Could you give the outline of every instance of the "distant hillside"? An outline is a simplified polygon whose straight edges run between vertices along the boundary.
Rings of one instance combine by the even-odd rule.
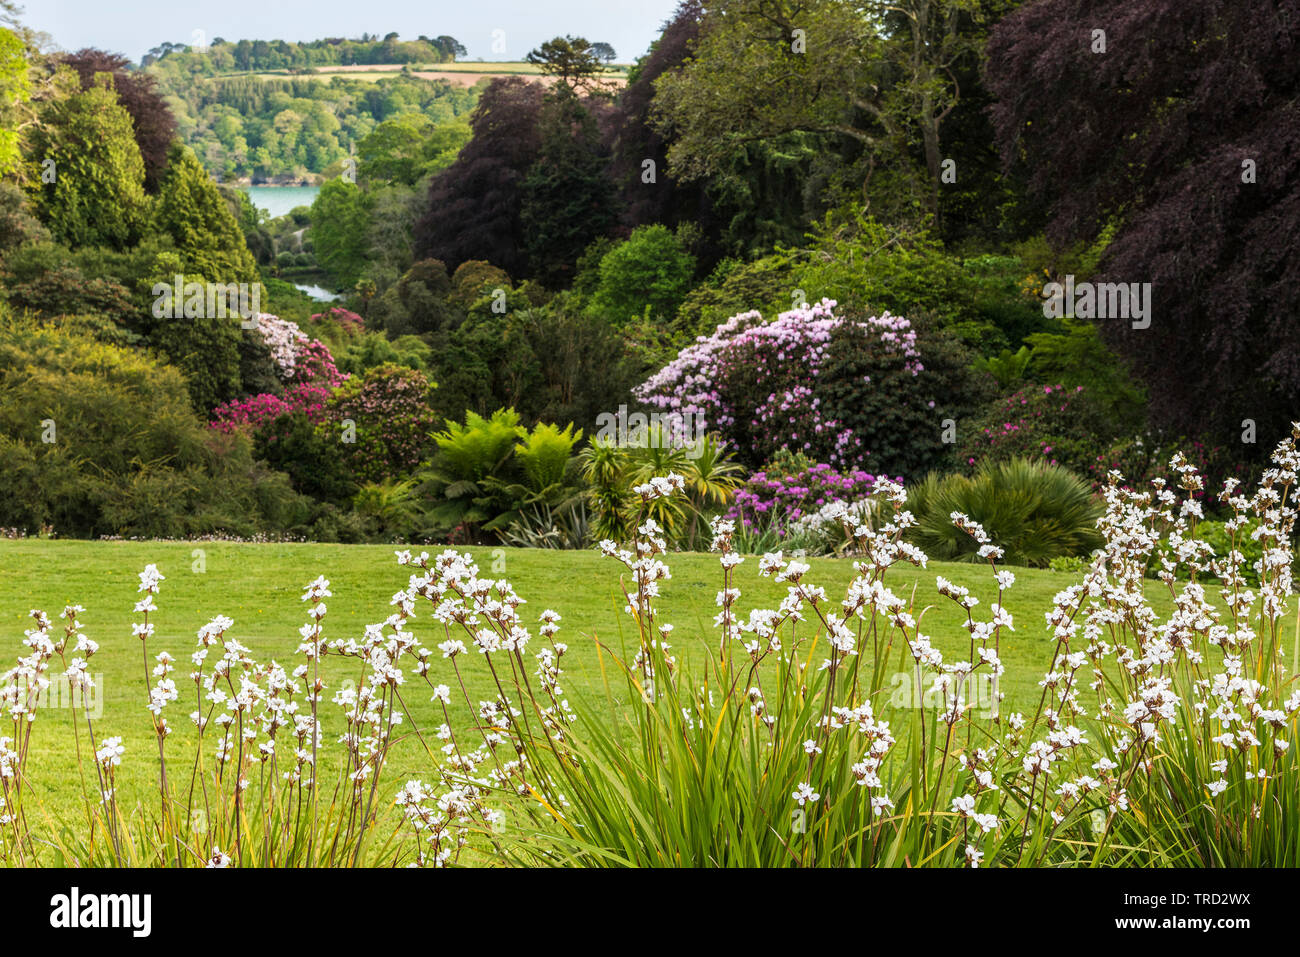
[[[414,41],[401,41],[395,32],[381,38],[367,34],[358,39],[330,38],[304,42],[291,42],[280,40],[240,40],[234,43],[217,37],[207,46],[166,43],[152,49],[142,59],[141,65],[147,67],[170,58],[180,60],[187,72],[220,73],[234,71],[253,71],[316,67],[328,65],[360,65],[452,62],[456,57],[465,55],[465,48],[453,37],[443,35],[432,39],[422,35]]]
[[[495,77],[522,75],[550,84],[537,65],[522,61],[468,62],[440,57],[445,47],[459,56],[464,49],[450,36],[402,43],[391,35],[383,40],[324,40],[293,44],[282,41],[216,41],[205,49],[164,43],[143,59],[145,71],[156,77],[184,137],[213,176],[227,182],[294,183],[313,182],[351,154],[353,146],[385,120],[404,113],[421,113],[440,125],[460,120],[473,109],[483,85]],[[627,66],[611,65],[601,80],[613,90],[627,82]],[[422,60],[394,59],[422,54]]]
[[[466,85],[393,71],[376,77],[359,77],[347,74],[323,77],[191,74],[185,67],[188,54],[170,54],[148,66],[147,71],[157,77],[160,90],[177,119],[180,132],[212,174],[223,181],[281,182],[309,182],[340,163],[353,152],[355,145],[385,119],[401,114],[420,113],[440,125],[455,122],[473,109],[479,93]]]

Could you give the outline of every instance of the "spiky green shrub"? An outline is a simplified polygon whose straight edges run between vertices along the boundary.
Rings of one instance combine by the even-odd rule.
[[[908,538],[937,560],[980,561],[977,544],[952,523],[953,513],[965,514],[985,528],[994,543],[1006,551],[1005,563],[1044,568],[1054,557],[1085,555],[1102,543],[1095,526],[1101,511],[1086,482],[1062,467],[1024,459],[1014,459],[1007,462],[986,464],[973,476],[931,474],[909,489],[909,500],[919,523]]]
[[[638,518],[639,500],[632,490],[657,475],[676,473],[685,476],[687,494],[682,497],[659,497],[651,503],[649,513],[675,544],[690,550],[706,543],[703,519],[728,507],[743,483],[743,469],[734,459],[734,451],[726,440],[714,434],[704,434],[688,445],[673,439],[656,427],[651,427],[642,434],[612,440],[594,439],[580,456],[587,487],[587,503],[592,511],[593,537],[621,539],[629,535]]]

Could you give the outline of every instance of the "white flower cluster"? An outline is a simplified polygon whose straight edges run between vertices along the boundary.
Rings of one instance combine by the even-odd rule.
[[[734,523],[716,518],[710,528],[724,579],[716,597],[719,659],[702,685],[683,682],[655,604],[670,574],[664,530],[651,514],[685,486],[680,476],[655,477],[635,488],[643,506],[629,548],[604,540],[599,549],[631,572],[624,609],[636,625],[636,653],[623,667],[649,710],[663,703],[692,743],[701,728],[756,735],[748,743],[782,770],[769,791],[802,821],[800,835],[823,834],[851,808],[861,812],[852,832],[877,847],[875,830],[922,825],[927,852],[960,864],[1049,861],[1055,843],[1103,848],[1117,828],[1144,828],[1129,811],[1180,786],[1167,775],[1189,775],[1205,796],[1184,814],[1214,813],[1232,833],[1268,826],[1269,783],[1296,772],[1289,736],[1300,716],[1300,696],[1282,663],[1282,620],[1292,588],[1291,553],[1300,489],[1299,424],[1250,498],[1229,481],[1220,495],[1233,545],[1221,556],[1195,537],[1203,481],[1181,455],[1171,462],[1182,496],[1159,480],[1151,491],[1131,491],[1112,475],[1098,527],[1104,539],[1081,582],[1059,591],[1044,619],[1053,648],[1036,711],[1001,714],[999,693],[982,719],[966,691],[1004,675],[1001,641],[1016,628],[1004,598],[1016,580],[980,523],[956,511],[951,521],[978,542],[998,590],[986,613],[968,586],[937,577],[936,592],[957,608],[965,632],[958,655],[945,658],[921,625],[928,613],[885,583],[893,564],[926,565],[926,555],[902,540],[914,522],[901,487],[881,482],[866,504],[834,513],[859,560],[837,608],[810,578],[812,563],[776,551],[758,559],[758,575],[785,587],[778,606],[740,612]],[[415,865],[454,865],[474,832],[491,842],[506,829],[508,799],[571,829],[562,782],[587,759],[575,741],[577,716],[564,695],[559,613],[546,608],[531,627],[520,610],[527,604],[508,581],[483,577],[470,555],[449,549],[434,557],[403,550],[396,560],[411,572],[384,619],[355,638],[326,640],[324,628],[331,582],[319,577],[303,590],[307,611],[294,668],[258,662],[219,615],[198,630],[192,665],[199,747],[214,726],[218,797],[238,799],[254,778],[288,782],[284,800],[315,803],[325,656],[345,659],[361,677],[331,695],[342,716],[343,788],[362,829],[370,826],[377,783],[397,739],[410,736],[440,758],[432,782],[411,777],[394,800],[417,843]],[[60,636],[46,614],[35,610],[16,666],[0,676],[0,701],[17,734],[0,739],[0,825],[16,824],[11,807],[27,773],[25,740],[57,657],[71,690],[93,688],[87,663],[99,649],[79,625],[80,606],[68,606]],[[933,719],[919,721],[923,791],[907,791],[909,774],[890,764],[897,742],[878,702],[891,653],[943,694]],[[172,657],[163,650],[145,678],[162,761],[168,733],[163,710],[179,698]],[[122,737],[98,737],[85,712],[104,804],[112,802],[125,748]],[[137,635],[147,647],[163,575],[151,564],[140,575]],[[209,867],[231,865],[242,830],[200,843]],[[420,681],[442,720],[423,728],[409,718],[407,698]],[[1240,539],[1248,530],[1262,548],[1254,590],[1246,585]],[[436,653],[415,636],[417,610],[426,601]],[[1151,602],[1153,568],[1172,608],[1162,618]],[[456,728],[462,704],[470,714],[469,728]],[[1290,837],[1260,833],[1260,842]]]

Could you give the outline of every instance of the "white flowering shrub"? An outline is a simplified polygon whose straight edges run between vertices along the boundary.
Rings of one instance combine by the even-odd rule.
[[[606,687],[571,703],[564,686],[560,615],[548,608],[532,619],[509,582],[485,578],[466,554],[397,554],[410,573],[385,619],[354,639],[325,638],[327,580],[310,583],[297,665],[258,664],[220,616],[199,631],[188,682],[174,679],[175,661],[164,652],[145,676],[144,703],[153,718],[159,761],[157,813],[118,809],[116,777],[125,745],[86,714],[77,731],[90,836],[61,851],[81,864],[138,863],[182,866],[509,863],[556,865],[972,866],[1296,864],[1300,804],[1293,747],[1300,695],[1285,667],[1282,624],[1291,590],[1291,537],[1296,518],[1299,425],[1249,497],[1230,482],[1221,494],[1234,547],[1219,556],[1194,536],[1201,479],[1180,455],[1171,464],[1181,487],[1131,491],[1112,475],[1099,528],[1106,540],[1079,583],[1060,591],[1048,612],[1040,701],[1024,713],[974,707],[964,688],[1002,674],[1001,643],[1011,632],[1028,642],[1036,629],[1014,621],[1002,602],[1016,580],[981,527],[960,512],[951,515],[989,565],[991,603],[939,576],[937,594],[963,611],[969,654],[950,660],[931,644],[915,594],[897,594],[886,579],[900,561],[925,568],[927,556],[902,538],[913,522],[902,486],[880,482],[868,507],[843,510],[856,575],[838,600],[809,580],[810,564],[775,553],[759,558],[757,572],[786,586],[779,606],[742,612],[733,523],[715,519],[712,544],[721,564],[714,637],[680,659],[656,602],[671,573],[652,505],[683,492],[680,475],[657,477],[635,489],[643,516],[628,547],[602,541],[601,551],[620,565],[636,647],[627,657],[597,641]],[[27,804],[33,696],[54,681],[85,688],[96,644],[81,632],[78,606],[65,608],[61,630],[37,610],[24,657],[5,675],[3,704],[14,731],[0,740],[0,852],[13,863],[39,863],[48,844]],[[942,689],[939,708],[911,710],[896,727],[883,710],[888,676],[901,668]],[[198,749],[178,762],[168,751],[168,711],[191,701]],[[151,565],[142,573],[135,634],[148,652],[162,575]],[[383,777],[397,739],[415,740],[428,773],[399,782]],[[326,689],[319,664],[326,655],[349,659],[364,677],[357,685]],[[1257,589],[1246,587],[1238,538],[1247,531],[1262,546]],[[437,724],[416,724],[408,707],[416,694],[433,701]],[[345,732],[326,742],[320,720],[324,706],[340,709]],[[1147,592],[1166,588],[1174,610],[1161,619]],[[337,779],[316,785],[326,747]],[[495,689],[476,701],[472,686]]]

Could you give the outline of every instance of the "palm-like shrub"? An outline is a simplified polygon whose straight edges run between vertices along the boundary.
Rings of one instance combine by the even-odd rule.
[[[909,499],[918,522],[908,538],[937,560],[980,561],[977,543],[952,523],[953,513],[965,514],[985,528],[994,544],[1004,549],[1006,563],[1042,567],[1055,557],[1086,554],[1102,543],[1095,526],[1101,511],[1086,482],[1062,467],[1023,459],[985,465],[972,477],[955,474],[944,476],[932,473],[909,490]]]
[[[485,481],[503,468],[513,452],[515,441],[526,433],[514,409],[500,409],[486,419],[471,411],[467,411],[465,424],[449,420],[445,431],[432,435],[438,450],[429,468],[423,474],[422,493],[429,503],[428,517],[436,527],[462,530],[472,539],[483,524],[500,514],[504,507]]]
[[[700,530],[699,519],[712,511],[720,510],[733,500],[737,489],[743,485],[745,470],[734,458],[734,451],[729,449],[726,442],[705,435],[692,447],[689,465],[684,475],[686,483],[685,493],[693,511],[687,536],[686,547],[695,551],[702,544],[707,546],[708,541],[700,542],[697,536]]]
[[[509,507],[484,524],[484,530],[499,532],[509,529],[521,522],[557,527],[557,520],[569,529],[569,534],[561,534],[560,540],[572,547],[580,547],[585,544],[573,529],[585,530],[584,523],[566,523],[565,519],[581,504],[580,465],[572,450],[584,433],[570,423],[562,429],[553,424],[539,423],[532,430],[521,435],[518,443],[512,447],[513,456],[499,473],[485,478],[482,483],[488,491],[509,503]]]
[[[515,449],[515,455],[528,486],[535,491],[540,491],[563,482],[569,464],[573,456],[573,447],[581,439],[582,429],[575,431],[572,422],[562,430],[555,424],[539,423]]]
[[[621,534],[625,524],[624,507],[626,499],[625,458],[622,448],[616,443],[595,437],[579,454],[584,478],[587,483],[587,499],[592,512],[591,532],[597,539],[618,538]]]
[[[589,502],[596,513],[591,532],[598,538],[625,539],[636,520],[640,505],[632,489],[655,475],[684,474],[691,467],[685,448],[672,442],[656,429],[649,429],[643,441],[633,444],[595,439],[582,454],[583,474],[588,484]],[[685,533],[690,516],[687,502],[679,497],[657,499],[650,507],[650,514],[672,540],[677,540]]]
[[[979,356],[972,365],[977,371],[986,372],[995,378],[999,386],[1004,389],[1018,388],[1025,381],[1032,354],[1029,346],[1023,346],[1013,353],[1010,349],[1004,349],[996,356]]]
[[[477,482],[494,473],[512,453],[515,440],[526,433],[519,423],[519,414],[512,409],[502,409],[494,412],[488,420],[471,411],[467,412],[465,424],[448,421],[446,430],[434,436],[441,465],[459,481]]]
[[[595,538],[626,538],[637,519],[642,505],[632,490],[657,475],[676,474],[684,476],[686,496],[660,497],[649,504],[649,516],[661,525],[670,539],[688,548],[695,547],[701,517],[729,505],[743,481],[743,470],[725,440],[713,434],[702,436],[688,447],[673,441],[653,427],[634,443],[593,440],[580,456],[587,486],[587,499],[593,513],[592,533]]]

